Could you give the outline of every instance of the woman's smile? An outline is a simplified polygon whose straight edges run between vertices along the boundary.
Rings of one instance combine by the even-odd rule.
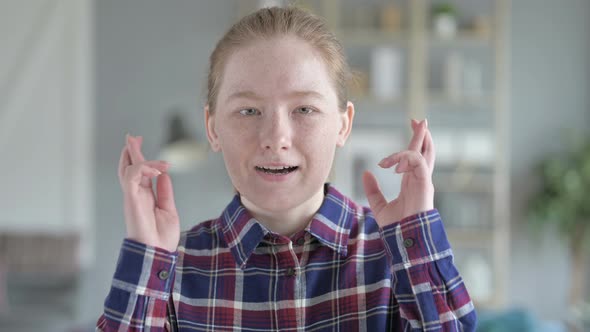
[[[255,171],[263,180],[273,182],[283,182],[288,180],[292,178],[295,173],[298,172],[299,168],[298,166],[255,166]]]

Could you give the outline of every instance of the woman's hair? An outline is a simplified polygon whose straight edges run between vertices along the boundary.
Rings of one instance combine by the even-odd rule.
[[[229,56],[238,48],[257,40],[281,37],[288,35],[297,37],[313,46],[319,53],[323,59],[336,90],[339,108],[344,112],[347,102],[347,88],[351,73],[343,52],[342,46],[335,36],[329,29],[324,20],[317,16],[299,8],[289,6],[284,8],[278,7],[264,8],[244,17],[232,26],[219,41],[210,57],[210,65],[208,77],[208,84],[207,101],[211,113],[215,111],[217,98],[225,65]]]

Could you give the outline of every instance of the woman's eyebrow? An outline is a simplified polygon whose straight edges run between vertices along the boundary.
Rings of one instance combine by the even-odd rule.
[[[239,92],[232,93],[227,99],[227,100],[243,98],[244,99],[254,99],[259,100],[263,98],[255,93],[256,92],[250,91],[237,91]]]
[[[295,91],[291,93],[290,92],[290,96],[295,97],[311,97],[319,99],[324,99],[324,97],[321,93],[314,91],[310,90],[306,90],[304,91]]]
[[[319,99],[324,99],[324,96],[320,93],[316,91],[308,90],[303,90],[299,91],[294,91],[288,94],[290,98],[296,98],[311,97]],[[260,100],[264,98],[254,92],[249,90],[244,91],[240,91],[233,93],[227,98],[228,100],[240,98],[249,99]]]

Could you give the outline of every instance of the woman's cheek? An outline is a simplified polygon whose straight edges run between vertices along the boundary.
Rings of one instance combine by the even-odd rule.
[[[238,121],[234,120],[230,122],[230,125],[225,127],[223,133],[225,137],[234,144],[237,143],[244,144],[248,142],[252,142],[252,140],[256,132],[257,132],[255,124],[250,121]]]

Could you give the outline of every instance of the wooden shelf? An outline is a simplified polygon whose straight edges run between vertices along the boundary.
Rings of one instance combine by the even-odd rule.
[[[350,96],[352,101],[360,104],[377,105],[398,106],[407,105],[407,98],[404,97],[407,94],[403,93],[400,95],[403,97],[395,98],[385,99],[377,98],[373,96],[369,95],[362,95]]]
[[[337,37],[342,41],[345,46],[377,46],[381,45],[398,46],[405,46],[408,40],[406,31],[399,31],[393,32],[376,29],[367,28],[363,29],[357,29],[348,28],[344,29],[341,29],[336,32]]]
[[[470,173],[465,173],[457,172],[454,174],[441,174],[436,171],[433,177],[434,186],[438,192],[446,192],[457,193],[461,192],[478,193],[493,193],[493,175]]]
[[[471,30],[460,30],[454,38],[442,38],[429,34],[427,38],[429,46],[434,47],[451,47],[474,46],[493,47],[491,36],[487,36]]]
[[[493,99],[493,94],[485,92],[478,96],[469,96],[468,94],[464,94],[459,96],[452,96],[446,93],[439,90],[434,90],[429,92],[427,97],[428,103],[432,105],[437,104],[454,105],[467,106],[488,107],[492,105]]]
[[[403,25],[399,31],[389,32],[373,29],[343,27],[350,19],[343,15],[352,3],[342,0],[326,0],[319,14],[325,16],[343,44],[352,65],[368,73],[371,66],[371,53],[374,47],[388,46],[400,48],[403,55],[402,75],[404,92],[399,99],[380,100],[368,95],[356,95],[351,98],[356,107],[355,127],[410,129],[406,122],[410,118],[421,119],[428,117],[432,133],[482,130],[491,137],[491,146],[470,145],[470,150],[462,151],[460,145],[469,146],[467,139],[458,141],[446,142],[446,161],[440,153],[433,176],[440,210],[449,216],[445,226],[456,255],[469,253],[470,248],[484,248],[490,254],[493,283],[492,297],[477,303],[487,307],[498,307],[506,303],[510,256],[509,221],[510,201],[507,146],[509,141],[506,130],[510,120],[508,109],[508,65],[509,45],[507,41],[510,5],[510,0],[483,0],[487,3],[469,7],[478,13],[470,13],[473,17],[459,17],[462,22],[480,15],[490,20],[481,30],[460,28],[455,37],[447,39],[437,37],[432,30],[430,16],[431,0],[413,0],[405,2],[403,10]],[[465,67],[475,63],[481,71],[481,93],[475,96],[466,91],[455,97],[436,87],[445,85],[444,67],[448,51],[456,51],[459,57],[457,74],[461,82],[465,79]],[[363,88],[354,92],[365,93],[371,79],[364,77]],[[478,226],[473,218],[483,218]],[[466,160],[472,160],[480,164],[468,164]],[[465,158],[465,161],[456,161],[456,157]],[[462,204],[467,209],[458,211]]]

